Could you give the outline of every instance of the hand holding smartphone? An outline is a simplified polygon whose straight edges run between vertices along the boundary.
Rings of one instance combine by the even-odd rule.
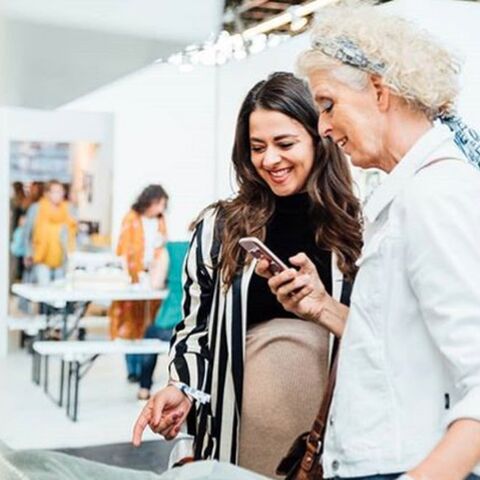
[[[239,240],[239,245],[243,248],[255,258],[260,260],[261,259],[266,259],[270,265],[269,269],[272,274],[275,275],[289,268],[285,263],[284,263],[262,242],[258,238],[254,237],[244,237]]]

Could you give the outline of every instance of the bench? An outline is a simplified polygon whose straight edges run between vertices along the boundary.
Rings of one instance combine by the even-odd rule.
[[[7,326],[10,331],[21,331],[30,336],[34,336],[48,328],[61,328],[63,324],[63,319],[61,315],[53,315],[49,316],[45,315],[37,315],[33,316],[14,317],[10,316],[7,320]],[[77,322],[77,317],[74,315],[69,315],[67,322],[69,330],[77,324],[78,328],[83,328],[92,327],[96,328],[101,327],[107,327],[109,323],[109,318],[106,316],[83,316]]]
[[[119,339],[112,341],[36,341],[33,345],[33,359],[32,378],[35,383],[40,384],[41,368],[41,359],[45,358],[44,390],[48,395],[48,360],[50,356],[57,357],[61,359],[60,380],[60,392],[58,401],[54,399],[58,405],[62,407],[65,381],[65,373],[67,373],[67,383],[66,414],[72,421],[76,422],[78,418],[79,391],[80,381],[92,366],[95,359],[101,355],[122,354],[158,354],[167,353],[169,349],[169,343],[156,339],[128,340]]]

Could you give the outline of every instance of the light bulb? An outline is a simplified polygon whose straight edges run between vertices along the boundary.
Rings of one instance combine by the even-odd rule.
[[[237,60],[242,60],[246,58],[247,57],[247,53],[245,49],[243,48],[234,50],[233,57]]]
[[[307,18],[305,17],[301,17],[293,20],[292,21],[290,25],[290,29],[292,32],[296,32],[300,30],[306,26],[308,22]]]

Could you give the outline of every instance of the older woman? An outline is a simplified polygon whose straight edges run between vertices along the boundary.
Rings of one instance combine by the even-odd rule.
[[[480,162],[479,136],[454,114],[459,66],[455,59],[429,36],[402,19],[389,16],[368,2],[337,6],[323,10],[310,47],[299,59],[299,69],[306,75],[320,111],[319,132],[340,146],[358,168],[377,167],[389,175],[373,194],[365,207],[366,227],[364,245],[349,310],[339,305],[327,294],[310,260],[302,253],[290,260],[295,267],[269,279],[269,286],[285,308],[303,318],[323,325],[342,337],[336,387],[327,428],[323,458],[325,478],[350,478],[375,479],[454,480],[480,478],[469,472],[480,473],[480,247],[480,174],[474,165]],[[267,276],[266,260],[257,265],[257,273]]]

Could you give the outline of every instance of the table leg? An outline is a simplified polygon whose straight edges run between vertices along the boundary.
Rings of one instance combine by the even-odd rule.
[[[38,356],[34,350],[31,355],[32,355],[32,382],[38,385],[39,381],[38,376]]]
[[[66,302],[63,311],[62,322],[63,320],[62,333],[62,340],[66,340],[68,337],[68,311],[69,313],[71,303],[70,302]]]
[[[72,374],[73,374],[72,367],[72,362],[68,361],[70,362],[67,362],[68,367],[67,386],[66,410],[67,416],[71,417],[70,416],[71,398],[71,394]]]
[[[59,397],[58,404],[61,408],[63,404],[64,391],[64,387],[65,367],[65,362],[63,358],[61,359],[60,372],[60,382]]]
[[[80,372],[80,362],[76,361],[74,365],[74,379],[75,383],[74,388],[74,396],[73,415],[72,419],[75,423],[76,422],[78,417],[78,400],[79,394]]]
[[[49,357],[50,356],[46,355],[44,357],[44,391],[48,396],[48,389],[49,371]]]

